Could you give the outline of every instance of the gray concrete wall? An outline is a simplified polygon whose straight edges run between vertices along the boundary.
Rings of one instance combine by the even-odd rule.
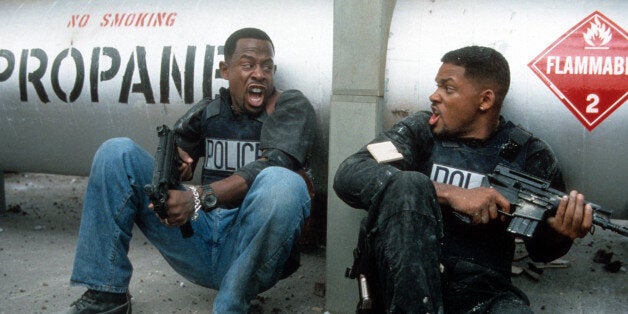
[[[332,94],[330,110],[327,234],[326,287],[326,309],[333,313],[349,313],[355,311],[358,294],[355,281],[344,278],[345,268],[352,264],[352,251],[356,243],[359,223],[365,212],[348,206],[338,198],[333,190],[333,177],[340,163],[348,156],[369,141],[381,130],[382,122],[381,116],[384,91],[384,73],[390,21],[395,1],[378,0],[369,2],[357,0],[341,1],[334,1],[333,69]]]

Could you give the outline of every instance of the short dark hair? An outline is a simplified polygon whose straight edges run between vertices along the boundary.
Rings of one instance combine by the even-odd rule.
[[[236,48],[237,43],[238,39],[249,38],[264,40],[270,42],[271,46],[274,51],[274,45],[272,41],[268,35],[263,31],[259,29],[255,28],[245,28],[238,30],[231,34],[226,41],[224,47],[224,51],[225,61],[229,61],[233,55]]]
[[[477,46],[469,46],[448,52],[441,58],[442,62],[464,67],[465,69],[465,77],[475,81],[484,86],[488,86],[495,88],[496,100],[496,104],[500,106],[503,102],[508,91],[510,83],[510,72],[508,63],[502,54],[492,48]]]

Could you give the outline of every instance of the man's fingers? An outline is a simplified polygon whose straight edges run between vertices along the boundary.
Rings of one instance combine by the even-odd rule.
[[[577,194],[575,199],[574,210],[572,218],[573,224],[576,225],[581,226],[582,224],[585,213],[584,214],[585,209],[584,196],[581,194]]]
[[[482,216],[481,222],[484,224],[488,223],[490,220],[490,216],[488,212],[488,210],[484,210]]]
[[[553,225],[562,225],[564,218],[567,205],[569,200],[567,195],[564,195],[561,199],[555,216],[551,220],[547,220]]]
[[[499,214],[498,211],[498,207],[496,203],[491,203],[489,206],[489,211],[490,219],[495,219],[497,218]]]
[[[192,164],[193,160],[187,152],[182,149],[178,147],[177,148],[179,155],[179,156],[184,163]]]
[[[165,225],[170,226],[180,226],[184,225],[187,221],[187,218],[180,216],[176,216],[178,217],[169,217],[162,219],[160,217],[160,221]]]
[[[562,197],[555,216],[548,219],[547,221],[551,226],[562,234],[573,239],[586,236],[592,225],[593,210],[591,206],[585,203],[584,196],[576,191],[571,191],[569,194]]]
[[[573,226],[576,225],[580,225],[580,221],[574,224],[575,220],[574,220],[577,209],[578,203],[578,196],[579,194],[575,191],[571,191],[568,197],[568,203],[565,209],[564,218],[562,219],[562,223],[563,227],[567,230],[572,230]]]
[[[584,232],[583,236],[587,234],[592,227],[593,211],[593,210],[590,204],[586,204],[584,211],[584,214],[581,226]]]

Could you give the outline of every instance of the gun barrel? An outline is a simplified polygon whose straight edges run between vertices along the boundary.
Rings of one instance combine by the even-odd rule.
[[[598,215],[594,215],[593,222],[594,224],[599,226],[603,229],[607,229],[617,233],[624,236],[628,237],[628,228],[620,225],[614,224],[603,218],[602,218]]]

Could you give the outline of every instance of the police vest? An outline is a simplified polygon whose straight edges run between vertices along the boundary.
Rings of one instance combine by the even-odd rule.
[[[436,182],[459,186],[465,188],[480,187],[485,174],[492,172],[497,164],[504,164],[518,170],[523,170],[525,159],[525,145],[531,137],[530,133],[508,121],[504,126],[497,131],[492,137],[485,142],[479,142],[475,140],[464,141],[454,141],[435,139],[431,154],[422,171],[426,175]]]
[[[426,168],[430,171],[426,174],[434,181],[459,186],[465,188],[472,188],[480,186],[485,174],[492,172],[496,165],[501,163],[515,169],[522,170],[525,164],[526,153],[526,144],[531,137],[530,133],[508,122],[494,134],[491,138],[484,142],[435,140],[432,153]],[[506,225],[498,219],[484,225],[473,226],[465,223],[452,214],[450,210],[445,210],[443,214],[444,224],[443,255],[443,261],[448,264],[461,258],[495,269],[508,273],[510,269],[510,264],[514,251],[514,236],[506,231]]]
[[[246,114],[235,115],[227,102],[222,102],[220,97],[212,101],[205,109],[203,113],[203,125],[202,129],[204,138],[205,156],[203,167],[203,183],[211,183],[229,176],[241,167],[261,157],[260,142],[260,134],[267,113],[263,112],[257,118]]]

